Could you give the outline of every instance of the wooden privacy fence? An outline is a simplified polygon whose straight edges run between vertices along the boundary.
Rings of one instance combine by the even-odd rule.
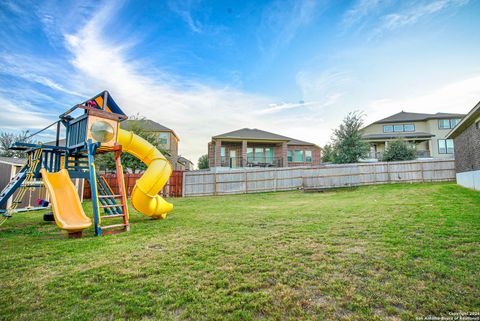
[[[165,197],[182,197],[183,175],[183,171],[173,171],[171,176],[169,180],[159,194]],[[136,174],[126,173],[124,176],[126,190],[127,196],[130,196],[134,186],[136,182],[144,173]],[[106,180],[111,187],[114,193],[118,193],[118,186],[116,176],[116,174],[101,174]],[[85,180],[84,198],[91,199],[91,192],[89,184],[87,180]]]
[[[183,189],[183,196],[196,196],[219,195],[248,193],[302,189],[326,188],[395,183],[431,182],[442,181],[455,181],[455,172],[454,159],[447,160],[421,160],[398,162],[361,163],[337,165],[324,165],[313,167],[305,167],[262,169],[243,169],[220,172],[192,171],[184,172]]]

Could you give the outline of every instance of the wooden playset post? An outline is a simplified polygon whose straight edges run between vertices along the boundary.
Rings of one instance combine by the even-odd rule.
[[[117,145],[114,151],[114,155],[116,167],[116,173],[117,183],[119,194],[121,198],[122,209],[124,214],[124,224],[126,225],[126,229],[129,230],[129,223],[128,225],[129,217],[127,201],[127,192],[125,188],[124,175],[123,171],[123,167],[121,163],[121,159],[122,149],[121,145]]]

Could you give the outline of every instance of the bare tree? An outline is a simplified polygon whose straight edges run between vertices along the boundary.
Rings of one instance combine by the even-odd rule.
[[[4,131],[0,132],[0,156],[9,157],[26,158],[27,154],[24,151],[12,150],[9,149],[13,143],[18,142],[32,143],[32,139],[30,137],[29,139],[30,133],[28,130],[24,130],[19,133],[4,132]]]

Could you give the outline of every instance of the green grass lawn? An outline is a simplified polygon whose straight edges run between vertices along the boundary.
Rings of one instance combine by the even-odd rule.
[[[283,320],[288,319],[401,320],[430,315],[447,316],[449,312],[480,311],[480,193],[447,184],[388,185],[364,187],[354,190],[322,193],[285,192],[213,197],[174,199],[175,208],[165,221],[151,220],[131,210],[131,232],[95,238],[91,228],[82,239],[67,239],[63,232],[50,223],[42,222],[41,212],[19,213],[0,228],[1,251],[0,256],[0,320],[104,320],[127,319]],[[85,209],[91,214],[90,203],[84,203]]]

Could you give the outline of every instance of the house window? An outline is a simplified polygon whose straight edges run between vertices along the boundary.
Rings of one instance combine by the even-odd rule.
[[[439,139],[438,142],[438,150],[439,154],[453,154],[454,152],[454,144],[452,139]]]
[[[449,129],[450,127],[450,121],[447,119],[440,119],[442,120],[438,120],[438,124],[440,129]]]
[[[168,147],[168,133],[160,133],[159,136],[160,140],[160,144],[164,146]]]
[[[270,163],[272,163],[274,158],[274,151],[272,147],[266,147],[265,150],[265,158],[266,158],[265,162]]]
[[[304,154],[302,150],[295,150],[294,153],[294,162],[303,162],[304,160]]]
[[[461,119],[441,119],[439,120],[438,121],[439,129],[449,129],[453,128],[459,123]]]
[[[247,148],[247,159],[248,161],[252,161],[254,159],[253,148]]]
[[[407,132],[414,132],[415,130],[415,125],[413,124],[405,124],[404,127],[404,131]]]
[[[312,161],[312,151],[310,150],[306,150],[305,153],[305,158],[306,162],[307,162],[311,163]]]
[[[288,150],[287,153],[287,158],[288,162],[292,162],[293,160],[293,154],[291,150]]]
[[[403,125],[395,125],[393,126],[394,128],[394,132],[403,132]]]
[[[451,128],[457,127],[456,126],[460,121],[462,119],[452,119],[450,120]]]
[[[448,139],[446,140],[447,154],[453,154],[454,152],[454,143],[452,139]]]
[[[264,162],[264,152],[263,147],[259,148],[257,148],[259,147],[255,148],[255,160]]]
[[[383,130],[385,133],[389,132],[393,132],[393,126],[391,125],[385,125],[383,126]]]
[[[221,147],[221,157],[224,158],[226,154],[226,150],[225,147]]]

